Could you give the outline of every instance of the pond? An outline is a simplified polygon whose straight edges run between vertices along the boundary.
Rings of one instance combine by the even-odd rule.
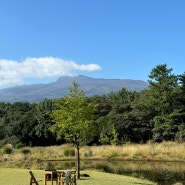
[[[93,169],[98,169],[106,172],[111,173],[126,175],[139,178],[148,179],[154,182],[156,182],[160,185],[169,185],[173,184],[177,182],[182,182],[180,183],[185,184],[185,162],[159,162],[133,161],[113,161],[109,160],[111,161],[81,161],[81,168],[82,170]],[[9,167],[13,165],[15,167],[32,168],[34,167],[40,169],[46,169],[50,168],[59,169],[70,169],[75,167],[75,162],[73,161],[44,161],[39,160],[35,161],[30,161],[22,163],[15,163],[17,164],[9,163],[8,161],[2,165],[2,162],[0,166],[4,166]]]
[[[126,175],[139,178],[148,179],[154,182],[156,182],[160,185],[169,185],[173,184],[177,182],[182,182],[180,183],[185,184],[185,163],[183,162],[149,162],[139,161],[141,162],[135,161],[136,162],[130,161],[81,161],[81,169],[98,169],[106,172],[111,173]],[[53,161],[43,162],[41,161],[40,163],[36,163],[41,167],[39,168],[46,168],[51,165],[52,166],[56,169],[67,169],[74,168],[75,166],[75,162],[73,161]]]
[[[102,169],[107,172],[127,175],[140,178],[148,179],[152,181],[156,182],[160,185],[170,185],[175,183],[178,182],[185,184],[185,163],[183,162],[145,162],[143,161],[139,162],[134,162],[116,161],[112,162],[104,163],[95,165],[95,168]]]
[[[149,162],[139,161],[141,162],[135,161],[136,162],[130,161],[82,161],[81,164],[81,169],[98,169],[106,172],[111,173],[126,175],[139,178],[148,179],[154,182],[156,182],[160,185],[169,185],[173,184],[177,182],[182,182],[180,183],[185,184],[185,163],[183,162]],[[54,166],[58,169],[57,166],[62,169],[72,168],[75,167],[75,162],[53,161],[55,162],[52,162]]]

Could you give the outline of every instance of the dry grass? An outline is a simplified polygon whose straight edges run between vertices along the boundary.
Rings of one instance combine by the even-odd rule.
[[[137,144],[132,144],[120,146],[97,146],[85,147],[81,149],[81,156],[84,157],[84,154],[89,153],[87,152],[91,151],[91,157],[96,158],[120,158],[124,160],[156,160],[177,161],[184,161],[185,159],[185,143],[167,142],[163,142],[161,143],[157,143]]]
[[[136,144],[131,144],[120,146],[87,146],[83,147],[80,151],[81,159],[107,159],[138,160],[152,160],[175,161],[185,161],[185,143],[166,142],[158,143]],[[13,149],[13,154],[3,154],[3,149],[0,149],[0,161],[14,161],[37,160],[63,160],[75,157],[68,157],[64,156],[64,150],[66,149],[73,148],[73,145],[65,145],[58,146],[42,147],[26,147],[31,152],[27,154],[21,153],[22,149]]]

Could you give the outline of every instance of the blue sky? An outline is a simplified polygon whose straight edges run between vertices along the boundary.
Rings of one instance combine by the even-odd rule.
[[[173,68],[173,74],[181,74],[185,72],[185,0],[25,0],[0,0],[0,88],[16,85],[35,83],[46,83],[54,81],[63,75],[84,75],[95,78],[118,79],[134,79],[148,81],[148,76],[152,69],[158,65],[166,63],[168,68]]]

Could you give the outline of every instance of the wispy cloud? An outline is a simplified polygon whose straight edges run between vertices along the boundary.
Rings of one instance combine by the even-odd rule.
[[[75,61],[70,61],[59,58],[49,57],[45,57],[41,58],[26,58],[25,60],[21,61],[16,61],[10,60],[0,59],[0,88],[1,88],[14,85],[20,85],[25,83],[25,79],[40,79],[57,77],[64,76],[74,76],[77,72],[78,71],[86,71],[90,72],[94,71],[101,70],[100,66],[96,64],[84,64],[80,65],[74,62]]]

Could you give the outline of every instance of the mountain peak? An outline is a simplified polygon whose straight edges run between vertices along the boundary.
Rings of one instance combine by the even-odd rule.
[[[70,79],[74,80],[78,78],[79,80],[79,78],[82,79],[90,79],[92,78],[84,75],[77,75],[75,76],[62,76],[56,81],[63,81],[67,79],[69,80]]]
[[[105,95],[111,92],[116,92],[124,88],[130,91],[140,91],[148,88],[148,83],[140,80],[120,79],[102,79],[92,78],[87,76],[81,75],[77,75],[79,76],[63,76],[59,78],[56,82],[54,82],[47,84],[35,84],[23,86],[17,86],[9,88],[3,89],[1,89],[0,94],[0,101],[3,102],[11,102],[9,103],[18,102],[23,102],[37,103],[42,101],[45,99],[49,99],[60,98],[68,94],[68,87],[70,87],[71,86],[73,81],[74,81],[80,85],[80,89],[84,90],[87,96],[101,95],[99,96]]]

